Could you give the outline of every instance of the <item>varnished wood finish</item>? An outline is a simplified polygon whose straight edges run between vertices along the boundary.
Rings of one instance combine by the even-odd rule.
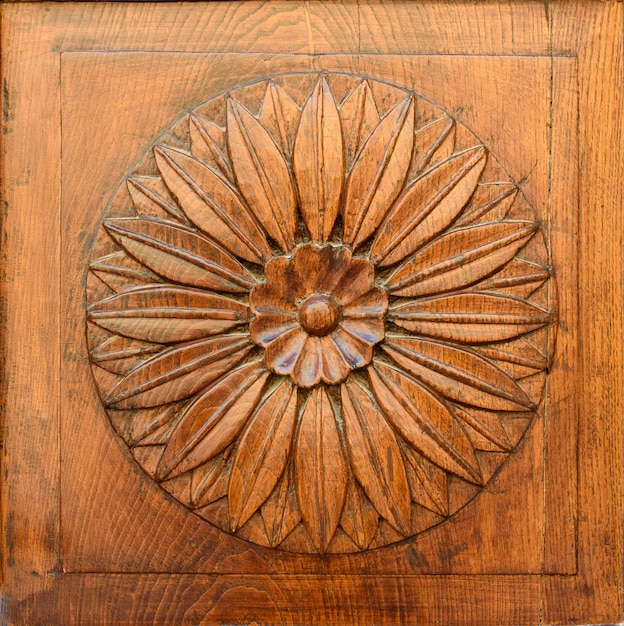
[[[418,534],[450,517],[449,500],[457,511],[475,496],[507,459],[538,410],[553,339],[556,305],[543,234],[517,184],[500,178],[504,170],[469,131],[418,96],[356,75],[329,72],[286,74],[208,100],[170,129],[153,151],[156,168],[147,161],[138,165],[113,197],[96,241],[87,286],[87,332],[95,380],[112,424],[140,466],[168,492],[202,518],[253,543],[294,553],[353,553],[362,551],[360,533],[339,523],[358,517],[362,503],[344,499],[347,482],[358,484],[363,501],[378,513],[369,547],[377,548]],[[239,371],[272,372],[261,389],[233,386],[229,372],[247,359]],[[270,259],[251,262],[240,242],[253,242],[256,250],[272,249]],[[511,414],[521,420],[512,442],[504,433]],[[309,493],[307,472],[313,474],[320,490]],[[436,504],[420,493],[446,493]],[[509,367],[520,359],[525,369]]]
[[[126,623],[510,624],[604,622],[622,620],[621,449],[621,151],[615,138],[621,130],[621,3],[305,3],[3,5],[4,377],[3,581],[7,624]],[[367,341],[338,339],[348,326]]]

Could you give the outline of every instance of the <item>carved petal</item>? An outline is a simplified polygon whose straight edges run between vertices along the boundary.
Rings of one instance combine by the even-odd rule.
[[[376,229],[399,194],[408,171],[412,155],[414,136],[414,101],[410,98],[396,105],[377,126],[360,152],[347,179],[345,194],[344,225],[344,240],[355,248],[367,239]]]
[[[312,336],[308,336],[292,371],[292,379],[298,385],[305,388],[312,387],[320,382],[322,374],[322,347],[323,343],[321,338]]]
[[[355,155],[379,123],[379,114],[368,82],[364,80],[354,89],[344,101],[341,107],[341,115],[345,130],[344,134],[345,150],[350,160]]]
[[[156,471],[159,480],[170,478],[200,465],[221,452],[236,438],[259,401],[268,373],[259,361],[243,365],[232,371],[218,381],[209,389],[190,404],[183,413],[171,434]]]
[[[354,369],[361,367],[371,361],[373,348],[371,344],[348,332],[343,328],[339,328],[331,337],[331,339],[338,349],[347,363]]]
[[[251,336],[255,343],[265,347],[286,333],[301,326],[296,315],[292,313],[259,313],[254,319],[249,326]]]
[[[130,359],[155,353],[163,349],[162,345],[134,340],[119,336],[113,336],[90,351],[90,357],[93,362],[106,369],[114,372],[123,371],[123,363]]]
[[[473,287],[476,289],[494,291],[499,291],[503,290],[508,293],[516,295],[520,297],[527,297],[549,278],[550,274],[546,267],[518,259],[513,259],[499,271],[494,275],[486,278]]]
[[[168,350],[149,360],[134,369],[113,388],[106,400],[107,405],[113,408],[139,408],[150,407],[177,401],[190,396],[202,389],[229,370],[249,353],[252,348],[247,335],[228,335],[220,337],[194,342]]]
[[[136,209],[139,216],[160,216],[163,212],[185,223],[189,223],[183,212],[176,206],[167,189],[159,177],[133,176],[127,180],[127,187]]]
[[[443,516],[448,516],[448,496],[447,477],[444,471],[429,462],[417,452],[408,446],[404,446],[404,453],[409,465],[413,470],[417,483],[414,487],[412,494],[413,500],[419,504]]]
[[[481,183],[477,188],[473,196],[470,204],[458,219],[456,223],[457,226],[465,226],[480,221],[495,221],[504,219],[515,200],[518,192],[518,187],[511,183],[503,185],[499,184],[485,184]]]
[[[307,338],[307,334],[299,326],[280,335],[266,347],[266,361],[271,370],[282,375],[289,375],[292,371],[300,355]]]
[[[388,423],[369,395],[357,384],[349,380],[341,386],[342,412],[351,467],[354,474],[378,512],[384,518],[399,532],[405,536],[409,535],[410,521],[410,499],[409,488],[401,454],[396,438]]]
[[[191,154],[216,170],[231,180],[232,174],[223,153],[222,146],[219,145],[218,138],[224,140],[224,132],[216,126],[208,119],[191,114],[189,124],[189,130],[191,145]]]
[[[388,308],[387,298],[384,292],[377,287],[374,287],[367,292],[357,295],[349,296],[347,302],[342,301],[343,316],[349,318],[360,319],[383,318]]]
[[[398,262],[422,246],[449,226],[456,218],[470,199],[476,187],[487,160],[487,151],[480,146],[453,156],[430,170],[408,187],[398,200],[380,229],[374,241],[371,253],[371,260],[375,265],[386,266]]]
[[[265,267],[266,282],[255,287],[250,296],[250,305],[253,313],[296,313],[298,306],[293,288],[291,284],[290,260],[285,257],[277,257],[270,260]]]
[[[178,416],[180,411],[180,405],[176,403],[140,411],[133,411],[133,415],[131,432],[126,440],[129,445],[134,446],[139,443],[143,444],[145,440],[149,441],[154,436],[165,426],[169,426]]]
[[[212,242],[187,228],[159,220],[126,218],[105,221],[105,226],[112,238],[141,263],[159,275],[169,280],[186,285],[229,292],[246,292],[257,283],[251,274],[227,252]]]
[[[227,104],[227,139],[234,173],[240,190],[266,231],[286,253],[294,247],[296,227],[296,204],[293,186],[287,166],[282,155],[267,131],[245,107],[230,98]]]
[[[339,210],[344,174],[344,159],[341,126],[336,105],[326,80],[322,78],[318,82],[302,111],[293,153],[293,169],[299,192],[300,208],[304,220],[314,242],[325,242],[329,237]]]
[[[272,255],[264,234],[234,189],[219,175],[197,159],[175,149],[157,145],[154,151],[157,166],[166,184],[191,222],[229,251],[242,258],[255,263],[261,263]]]
[[[512,377],[483,357],[474,352],[459,347],[413,337],[388,336],[382,347],[401,367],[413,376],[447,398],[460,403],[492,410],[522,411],[534,408],[533,402]]]
[[[385,330],[383,318],[379,317],[372,317],[359,320],[355,317],[345,315],[341,326],[344,331],[370,345],[373,345],[383,339]]]
[[[498,344],[494,346],[489,346],[479,347],[479,352],[484,356],[522,372],[522,375],[533,374],[545,370],[548,364],[547,357],[534,346],[523,338],[506,343]]]
[[[271,80],[267,87],[258,119],[262,124],[272,135],[276,143],[281,149],[284,154],[290,153],[290,139],[294,132],[300,113],[298,106],[281,86],[277,85]]]
[[[341,526],[347,534],[358,546],[361,550],[365,550],[369,545],[378,529],[379,515],[363,494],[360,488],[354,480],[350,480],[347,489],[345,504],[341,521]]]
[[[494,412],[456,407],[456,416],[481,435],[487,440],[493,443],[499,450],[510,451],[513,447],[497,413]]]
[[[207,463],[199,467],[192,473],[191,488],[191,505],[193,509],[201,508],[210,504],[223,497],[227,494],[227,476],[229,472],[228,459],[231,460],[231,456],[227,456],[228,450],[222,454],[218,455]]]
[[[261,507],[261,513],[269,542],[272,548],[278,546],[294,529],[301,520],[301,514],[298,508],[296,494],[293,485],[293,472],[287,469],[272,494]]]
[[[299,301],[314,292],[328,293],[340,300],[339,296],[334,293],[340,285],[352,281],[348,273],[345,277],[345,272],[351,272],[362,263],[371,265],[364,261],[352,259],[351,251],[345,246],[336,247],[331,245],[305,245],[298,248],[292,258],[289,276],[289,287],[296,300]],[[373,276],[371,272],[370,281],[372,285]]]
[[[428,165],[432,165],[449,157],[452,153],[454,145],[454,122],[451,118],[445,117],[435,121],[420,129],[415,135],[415,142],[414,151],[416,155],[416,171],[419,172],[425,169]]]
[[[349,263],[343,262],[347,271],[342,274],[340,280],[331,292],[334,297],[340,302],[343,307],[347,306],[352,308],[359,298],[366,295],[370,295],[371,291],[378,293],[378,299],[380,304],[385,303],[386,299],[383,291],[375,286],[374,279],[374,270],[372,265],[367,261],[358,258],[350,260]]]
[[[537,230],[538,224],[529,222],[498,222],[452,231],[422,249],[411,257],[393,273],[385,286],[392,295],[414,297],[460,289],[475,282],[495,272],[512,258],[531,238]]]
[[[317,387],[313,392],[302,415],[298,431],[294,455],[295,469],[295,483],[299,505],[304,523],[315,546],[321,553],[325,552],[337,528],[344,504],[348,477],[346,461],[336,423],[336,417],[324,387]]]
[[[95,304],[90,310],[88,318],[100,326],[118,334],[140,340],[164,343],[181,342],[217,334],[232,328],[246,321],[248,317],[248,306],[225,296],[180,287],[160,286],[151,286],[121,293]]]
[[[130,288],[152,284],[158,280],[156,275],[127,255],[123,250],[119,251],[91,261],[90,270],[115,293],[126,291]]]
[[[368,368],[369,381],[375,396],[387,418],[405,441],[437,465],[471,482],[482,484],[482,477],[479,465],[470,441],[459,423],[447,407],[416,381],[400,371],[384,363],[375,361],[374,366]]]
[[[526,333],[541,327],[550,322],[552,318],[551,314],[523,300],[494,293],[480,292],[466,292],[401,304],[391,308],[388,317],[394,323],[412,332],[435,338],[464,343],[486,343],[506,340]]]
[[[235,455],[228,490],[230,524],[232,532],[245,523],[265,501],[273,490],[284,471],[291,448],[296,415],[297,401],[296,388],[288,379],[284,379],[279,386],[268,395],[255,413],[242,436]]]
[[[329,384],[337,384],[345,380],[351,369],[345,357],[332,337],[327,337],[322,340],[321,356],[322,372],[322,379]]]

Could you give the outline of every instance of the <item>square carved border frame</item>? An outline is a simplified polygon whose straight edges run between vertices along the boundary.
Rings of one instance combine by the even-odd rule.
[[[623,4],[614,2],[479,3],[465,2],[294,2],[189,3],[178,5],[151,3],[2,4],[3,105],[2,168],[3,193],[2,216],[3,471],[2,475],[3,595],[6,623],[42,624],[181,623],[357,623],[531,624],[618,621],[622,616],[620,589],[622,585],[622,208],[622,50]],[[578,298],[559,304],[570,312],[568,339],[557,344],[564,362],[574,362],[573,372],[552,372],[567,381],[573,374],[576,393],[568,407],[579,404],[578,437],[574,436],[576,418],[566,421],[566,432],[556,433],[556,419],[546,441],[578,441],[574,449],[556,451],[572,466],[578,453],[578,476],[566,476],[545,466],[545,489],[554,508],[545,515],[543,568],[540,574],[366,576],[155,573],[117,573],[64,569],[61,506],[63,385],[59,374],[67,357],[63,350],[62,249],[62,166],[63,58],[103,53],[258,53],[307,56],[315,68],[340,55],[370,60],[376,55],[398,55],[408,48],[413,56],[544,58],[550,70],[551,113],[562,107],[551,119],[567,120],[578,135],[567,137],[565,129],[552,128],[550,153],[566,154],[579,172],[579,223],[565,223],[577,195],[559,158],[553,161],[549,177],[551,197],[559,197],[558,206],[549,206],[550,223],[573,237],[553,238],[553,258],[565,254],[578,269]],[[223,24],[236,25],[237,38],[227,37]],[[48,345],[60,346],[49,354]]]

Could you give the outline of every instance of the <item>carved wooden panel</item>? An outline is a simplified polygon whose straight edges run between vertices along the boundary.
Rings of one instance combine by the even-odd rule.
[[[535,215],[521,190],[477,137],[449,114],[412,92],[357,75],[305,73],[265,79],[212,98],[184,115],[126,177],[112,200],[94,247],[89,275],[87,329],[93,372],[112,423],[142,468],[181,503],[221,529],[261,545],[297,552],[357,552],[397,542],[442,522],[473,498],[513,451],[541,400],[553,336],[548,327],[554,321],[549,256]],[[519,420],[522,426],[511,429],[504,424]]]
[[[2,62],[1,260],[2,572],[0,622],[18,625],[214,624],[487,626],[619,622],[622,612],[622,267],[622,3],[567,0],[510,2],[274,0],[267,2],[0,3]]]

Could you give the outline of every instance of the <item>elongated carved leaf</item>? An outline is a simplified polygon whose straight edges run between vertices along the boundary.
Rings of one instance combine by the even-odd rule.
[[[459,347],[414,337],[387,336],[383,348],[400,366],[414,377],[444,396],[459,403],[494,410],[522,411],[534,408],[534,403],[511,376],[477,353]]]
[[[379,516],[375,509],[362,492],[360,488],[354,480],[350,480],[347,487],[345,503],[340,524],[345,532],[356,544],[361,550],[365,550],[369,545],[377,530],[379,521]]]
[[[179,417],[180,407],[178,403],[174,403],[173,405],[168,405],[168,407],[173,407],[171,415],[173,417],[167,422],[162,424],[152,432],[141,439],[136,445],[145,446],[149,445],[160,446],[165,445],[168,439],[175,422],[177,417]],[[163,409],[163,407],[156,407],[156,409]],[[142,409],[142,411],[149,411],[149,409]]]
[[[478,348],[479,353],[490,359],[518,370],[524,376],[534,374],[545,370],[548,364],[548,358],[534,346],[523,338],[506,343],[498,344],[494,346],[484,346]]]
[[[295,142],[293,157],[293,169],[299,192],[301,214],[314,242],[324,242],[329,238],[340,207],[340,202],[344,176],[344,160],[341,124],[336,105],[327,83],[323,77],[318,83],[303,109]]]
[[[416,162],[415,167],[417,172],[423,171],[427,166],[431,166],[451,156],[454,146],[455,123],[451,118],[445,117],[433,122],[418,130],[415,135],[415,139],[414,152],[416,156]]]
[[[412,490],[412,499],[417,503],[443,516],[448,516],[449,512],[448,505],[448,494],[447,477],[444,471],[432,464],[409,446],[404,446],[403,451],[408,462],[405,467],[412,469],[415,484],[410,483]]]
[[[518,259],[513,259],[495,274],[481,281],[474,286],[475,289],[493,291],[503,291],[525,299],[548,279],[550,275],[546,267]]]
[[[218,455],[205,464],[195,469],[192,473],[190,490],[191,494],[190,498],[191,506],[194,509],[206,506],[225,496],[227,492],[228,458],[226,451],[222,454]]]
[[[194,157],[169,147],[157,146],[154,151],[157,166],[165,183],[175,197],[189,220],[203,232],[213,238],[228,251],[246,260],[256,263],[261,263],[272,256],[264,234],[237,193],[222,177]]]
[[[233,168],[239,189],[267,233],[286,253],[294,247],[296,227],[296,204],[294,191],[288,167],[280,151],[267,131],[245,107],[232,99],[228,99],[227,110],[227,140]]]
[[[129,339],[125,337],[113,336],[98,346],[90,352],[90,357],[93,362],[106,369],[113,372],[122,373],[125,369],[123,364],[132,359],[139,357],[146,357],[163,349],[163,345]]]
[[[252,418],[242,436],[235,455],[228,491],[230,522],[231,530],[234,531],[245,523],[265,501],[273,490],[284,471],[290,453],[296,417],[297,399],[297,389],[288,379],[284,379],[264,400]]]
[[[470,204],[458,219],[456,223],[457,226],[464,226],[482,221],[492,221],[503,220],[509,211],[516,198],[518,191],[518,187],[511,183],[507,184],[479,184],[473,196]]]
[[[447,228],[456,218],[470,199],[476,187],[487,160],[487,151],[480,146],[470,150],[457,154],[430,170],[408,187],[397,201],[375,237],[371,253],[371,261],[380,266],[391,265],[405,258]]]
[[[284,89],[272,81],[270,81],[267,87],[258,119],[261,123],[269,132],[284,154],[289,154],[291,146],[291,139],[294,133],[300,113],[299,109],[296,104]]]
[[[456,407],[456,416],[460,419],[477,433],[485,440],[495,445],[492,449],[499,451],[510,451],[513,447],[497,413],[489,411],[480,410],[469,408]]]
[[[268,374],[260,362],[254,361],[235,369],[219,380],[209,389],[190,404],[183,413],[171,434],[162,456],[156,473],[161,480],[177,475],[200,465],[221,452],[232,442],[240,432],[259,400]]]
[[[163,213],[183,222],[184,223],[189,223],[183,212],[176,206],[167,189],[159,177],[133,176],[127,180],[127,187],[136,209],[139,216],[145,216],[162,217]]]
[[[277,486],[271,495],[261,507],[261,514],[269,543],[273,547],[277,547],[294,529],[301,520],[301,514],[298,507],[297,499],[293,483],[292,471],[287,468]]]
[[[130,257],[123,251],[119,251],[92,261],[90,265],[90,270],[115,293],[157,282],[158,278],[155,274],[139,264],[136,260]]]
[[[418,382],[397,369],[379,361],[375,361],[374,367],[368,367],[369,380],[374,394],[385,415],[406,442],[438,466],[471,482],[482,484],[482,476],[479,464],[469,439],[449,408]]]
[[[248,336],[237,334],[197,341],[168,350],[149,360],[133,370],[114,387],[106,399],[107,405],[113,408],[140,408],[157,406],[186,398],[201,390],[230,369],[247,355],[252,348]]]
[[[343,239],[355,248],[367,239],[377,228],[399,194],[405,180],[411,160],[414,137],[414,107],[412,98],[408,98],[394,107],[377,126],[358,155],[347,180],[345,192],[344,225]]]
[[[182,287],[160,286],[151,286],[121,293],[95,304],[90,310],[88,319],[108,330],[131,338],[147,341],[164,343],[181,342],[209,336],[224,332],[248,320],[248,307],[244,304],[227,297]]]
[[[316,548],[322,553],[326,551],[339,523],[344,503],[348,476],[348,469],[336,423],[336,417],[325,388],[317,386],[314,390],[302,415],[298,431],[294,454],[295,470],[295,483],[300,511],[305,525]]]
[[[551,314],[525,301],[513,297],[484,292],[466,292],[400,304],[391,308],[388,317],[396,324],[412,332],[435,338],[464,343],[488,343],[514,338],[543,326],[551,321]]]
[[[191,145],[191,154],[226,177],[230,180],[233,178],[232,173],[224,154],[225,142],[224,144],[225,136],[224,132],[207,119],[193,114],[190,116],[189,125],[189,130]],[[223,146],[219,145],[219,139],[223,139]]]
[[[166,279],[187,285],[220,291],[245,293],[250,290],[256,283],[252,275],[235,259],[226,251],[204,237],[185,227],[154,219],[136,219],[131,218],[105,221],[105,227],[114,240],[145,266]]]
[[[166,406],[161,406],[149,409],[144,409],[140,411],[133,411],[132,426],[131,431],[126,441],[130,446],[134,446],[138,444],[145,445],[152,444],[151,440],[154,435],[175,421],[180,411],[180,404],[174,403]],[[146,439],[148,443],[143,443]]]
[[[379,116],[370,86],[365,79],[347,97],[342,104],[340,111],[344,129],[343,137],[346,153],[349,161],[352,159],[379,123]]]
[[[536,232],[538,227],[536,223],[520,222],[499,222],[453,231],[430,244],[412,256],[393,273],[385,286],[392,295],[417,297],[459,289],[472,284],[493,273],[513,258],[516,253],[525,245]]]
[[[399,532],[405,536],[409,535],[410,521],[410,499],[409,488],[401,454],[395,435],[383,415],[368,394],[356,383],[349,380],[341,386],[342,411],[350,463],[353,472],[368,497],[380,515],[385,519]]]

